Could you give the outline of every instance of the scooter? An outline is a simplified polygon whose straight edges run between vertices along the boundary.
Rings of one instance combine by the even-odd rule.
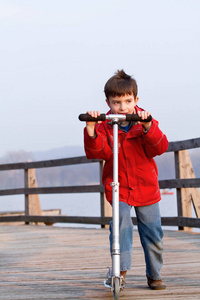
[[[112,241],[112,251],[111,255],[112,259],[112,269],[109,269],[108,276],[110,276],[111,282],[110,288],[113,294],[114,300],[118,300],[120,297],[120,292],[123,288],[122,285],[122,281],[123,277],[120,274],[120,255],[119,232],[119,193],[118,170],[118,126],[120,122],[126,121],[130,122],[131,121],[138,122],[136,121],[149,122],[153,119],[150,115],[147,119],[143,120],[136,114],[128,114],[124,115],[118,114],[113,114],[105,115],[107,114],[102,114],[96,118],[92,117],[88,114],[79,114],[79,121],[91,121],[95,122],[100,121],[110,120],[113,126],[113,182],[111,183],[112,189],[112,202],[113,204],[112,209],[113,215],[112,220],[113,224],[112,237],[113,237]],[[105,280],[103,285],[107,286]]]

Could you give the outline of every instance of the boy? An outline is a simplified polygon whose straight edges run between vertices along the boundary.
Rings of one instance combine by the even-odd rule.
[[[158,181],[158,174],[157,167],[152,157],[160,155],[166,151],[168,147],[168,142],[166,137],[159,128],[157,120],[153,119],[151,122],[124,122],[120,123],[118,132],[119,150],[119,214],[120,222],[119,226],[120,252],[120,269],[124,283],[127,271],[131,268],[132,247],[133,237],[133,226],[130,212],[133,205],[136,213],[139,234],[145,257],[147,282],[151,289],[166,289],[165,283],[161,280],[160,272],[163,262],[162,258],[163,246],[163,232],[161,226],[161,220],[158,201],[161,199]],[[112,204],[112,188],[110,184],[113,180],[113,136],[112,127],[107,120],[103,122],[86,122],[86,127],[84,130],[84,145],[87,158],[91,159],[95,158],[105,160],[102,180],[105,190],[107,200]],[[137,84],[133,78],[121,70],[109,79],[105,85],[104,91],[106,96],[106,102],[110,109],[109,114],[138,114],[144,120],[151,114],[138,107]],[[100,115],[100,111],[88,111],[87,113],[94,117]],[[112,221],[110,227],[110,250],[112,253]]]

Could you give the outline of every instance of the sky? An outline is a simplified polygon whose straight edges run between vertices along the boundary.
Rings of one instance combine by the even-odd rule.
[[[78,115],[89,110],[99,110],[103,113],[108,111],[103,91],[105,83],[118,69],[122,69],[137,80],[139,91],[139,106],[151,112],[152,116],[158,120],[162,131],[167,135],[169,141],[177,141],[200,137],[200,131],[199,121],[200,107],[200,0],[72,0],[0,0],[0,99],[1,103],[0,116],[0,136],[1,140],[0,157],[11,151],[46,151],[50,149],[68,146],[83,146],[83,132],[84,124],[78,120]]]

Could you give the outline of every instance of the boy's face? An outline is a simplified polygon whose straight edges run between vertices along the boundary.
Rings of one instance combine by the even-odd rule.
[[[138,97],[135,98],[133,94],[129,95],[130,94],[125,94],[127,95],[113,97],[109,97],[109,99],[106,99],[106,101],[111,110],[112,113],[115,114],[132,114],[136,112],[135,109],[135,107],[139,99]]]

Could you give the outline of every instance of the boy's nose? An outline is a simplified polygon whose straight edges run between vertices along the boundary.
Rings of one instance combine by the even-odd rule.
[[[125,110],[125,106],[126,107],[124,103],[121,103],[120,110],[121,108],[121,111]]]

